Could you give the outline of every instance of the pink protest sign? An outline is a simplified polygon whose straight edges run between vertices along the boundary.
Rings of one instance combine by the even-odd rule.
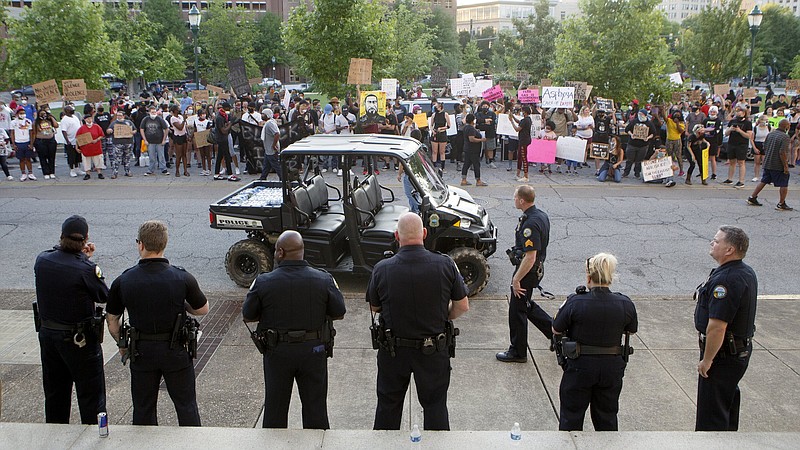
[[[539,89],[526,89],[524,90],[519,90],[517,93],[520,103],[539,103]]]
[[[533,163],[544,163],[551,164],[555,162],[556,151],[557,147],[557,140],[552,140],[534,139],[528,147],[527,152],[527,161]]]
[[[482,96],[485,100],[490,101],[501,99],[504,97],[503,90],[499,85],[496,85],[482,92]]]

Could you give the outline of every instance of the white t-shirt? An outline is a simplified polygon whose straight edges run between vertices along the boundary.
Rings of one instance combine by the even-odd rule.
[[[59,129],[66,134],[67,139],[71,145],[77,145],[76,138],[77,132],[81,125],[81,120],[74,116],[69,116],[65,115],[62,119],[60,123]]]
[[[355,123],[356,119],[355,115],[349,112],[348,113],[337,115],[337,125],[341,127],[346,127],[341,130],[339,134],[346,134],[348,135],[353,134],[349,126],[350,123]]]
[[[336,116],[332,113],[324,114],[320,119],[320,128],[322,128],[325,134],[335,134],[336,127],[337,125],[336,120]]]
[[[6,106],[0,107],[0,130],[10,130],[11,128],[10,122],[11,122],[12,113],[11,109]]]
[[[185,126],[180,130],[174,125],[178,125],[184,123],[184,120],[182,116],[178,115],[179,116],[170,116],[169,120],[172,127],[172,131],[175,136],[183,136],[187,134],[187,131]]]
[[[10,146],[7,142],[9,138],[4,128],[0,128],[0,156],[8,156],[10,152]]]
[[[585,139],[590,139],[593,135],[593,130],[585,127],[594,126],[594,120],[592,116],[579,116],[577,121],[575,123],[576,128],[577,126],[576,136]]]
[[[209,128],[211,121],[206,118],[205,120],[201,120],[197,117],[194,121],[194,125],[197,132],[201,132],[206,130]]]
[[[249,112],[245,112],[242,117],[242,121],[251,124],[258,126],[262,121],[262,117],[261,113],[255,112],[251,114]]]
[[[16,118],[11,121],[11,129],[13,130],[14,142],[17,143],[23,143],[30,142],[30,132],[33,126],[31,121],[27,118],[21,119]]]

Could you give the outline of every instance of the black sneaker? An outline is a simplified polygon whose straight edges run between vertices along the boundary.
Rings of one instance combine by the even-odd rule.
[[[738,182],[733,186],[738,189],[745,187],[744,183],[740,182]]]
[[[788,206],[784,201],[783,203],[776,204],[776,210],[785,211],[791,211],[794,209],[793,208]]]
[[[105,179],[105,178],[104,174],[100,173],[98,175],[99,180],[100,179]]]
[[[87,173],[85,174],[83,179],[85,180],[89,180],[91,177],[89,173]]]
[[[717,177],[716,174],[712,174],[710,178],[712,180],[716,180]]]
[[[723,184],[727,184],[725,185],[733,184],[733,181],[729,179],[726,179],[726,180],[721,183]],[[712,178],[713,180],[713,175]]]
[[[747,201],[748,205],[755,206],[762,206],[763,204],[758,201],[757,197],[748,197]]]

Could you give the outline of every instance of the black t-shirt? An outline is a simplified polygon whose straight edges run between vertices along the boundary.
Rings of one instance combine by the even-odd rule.
[[[610,119],[607,115],[602,118],[595,117],[595,122],[594,131],[592,139],[593,142],[608,143],[609,141],[609,136],[611,132]]]
[[[169,129],[169,127],[165,120],[158,114],[154,120],[148,114],[142,121],[139,128],[144,131],[145,140],[150,144],[161,144],[164,139],[164,131]]]
[[[708,146],[707,142],[701,137],[697,137],[697,134],[692,134],[689,138],[689,145],[691,149],[695,154],[699,156],[703,150]]]
[[[635,333],[638,329],[638,318],[635,306],[629,297],[619,293],[612,293],[607,287],[597,287],[584,294],[571,294],[555,316],[553,323],[553,328],[561,333],[565,332],[573,340],[585,345],[607,347],[621,345],[621,336],[626,332]]]
[[[550,223],[549,218],[545,212],[533,206],[532,206],[523,213],[515,230],[515,249],[525,252],[533,251],[537,251],[535,264],[542,264],[546,261],[547,248],[549,241]],[[537,287],[538,281],[535,275],[536,270],[532,269],[526,274],[521,283],[523,288]]]
[[[532,120],[529,115],[520,120],[518,125],[521,129],[518,133],[518,138],[520,142],[525,142],[530,143],[531,139],[531,134]]]
[[[214,126],[221,137],[222,136],[227,136],[230,131],[226,132],[222,131],[229,121],[229,120],[220,113],[218,112],[215,117],[214,122]]]
[[[109,291],[105,283],[102,271],[82,253],[68,253],[55,248],[41,253],[37,258],[34,267],[36,291],[38,306],[41,319],[53,321],[68,325],[73,325],[92,317],[95,309],[95,303],[107,303]]]
[[[728,142],[729,146],[740,147],[747,147],[749,143],[749,138],[743,136],[734,130],[731,130]],[[728,128],[737,127],[743,131],[752,131],[752,123],[745,118],[740,118],[736,117],[729,122]]]
[[[381,129],[381,134],[396,135],[397,133],[398,135],[396,126],[398,122],[396,116],[393,114],[387,114],[386,119],[386,125],[395,125],[395,129]]]
[[[206,306],[207,300],[194,277],[183,269],[169,264],[167,258],[142,258],[137,265],[127,270],[114,280],[111,287],[107,310],[109,314],[120,315],[127,309],[130,325],[143,333],[153,334],[172,333],[178,314],[184,314],[186,302],[195,310]]]
[[[706,333],[709,317],[721,320],[728,324],[727,328],[736,338],[748,338],[754,336],[758,285],[756,275],[752,268],[739,259],[724,264],[713,270],[706,281],[698,287],[696,293],[697,301],[695,313],[695,327],[698,332]]]
[[[476,152],[480,152],[482,147],[482,142],[473,142],[469,140],[469,136],[473,136],[477,138],[482,138],[481,134],[473,125],[465,125],[463,132],[464,140],[468,150]]]
[[[754,98],[750,99],[750,112],[751,114],[755,114],[759,112],[760,111],[760,107],[756,105],[758,105],[758,103],[762,101],[762,99],[759,95]]]
[[[717,143],[721,142],[722,133],[722,122],[718,115],[716,118],[706,118],[704,122],[704,128],[713,128],[713,131],[706,131],[705,138],[711,143]]]
[[[780,108],[784,108],[788,107],[788,105],[785,101],[781,101],[780,100],[773,102],[771,106],[772,106],[773,110],[777,111]]]
[[[366,293],[367,300],[372,306],[381,307],[381,315],[385,321],[387,328],[391,328],[395,336],[408,339],[421,339],[434,336],[445,331],[445,323],[448,319],[448,305],[451,300],[461,300],[467,296],[467,288],[453,260],[448,256],[426,250],[423,246],[402,246],[394,257],[378,262],[373,269]]]

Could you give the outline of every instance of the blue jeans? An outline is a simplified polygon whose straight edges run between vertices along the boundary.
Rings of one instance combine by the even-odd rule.
[[[149,172],[154,173],[156,169],[156,162],[158,165],[158,170],[163,172],[166,168],[166,161],[164,157],[164,151],[163,153],[164,145],[162,144],[152,144],[148,143],[147,148],[150,162],[149,165]]]
[[[279,157],[276,153],[271,155],[265,155],[262,164],[262,172],[260,178],[261,180],[265,180],[271,169],[275,171],[280,181],[282,178],[282,173],[279,160]]]
[[[609,162],[605,162],[601,168],[597,178],[601,182],[605,182],[610,172],[613,174],[613,180],[618,183],[621,182],[622,176],[622,171],[618,166],[615,170]]]
[[[416,199],[413,195],[414,188],[410,181],[408,176],[404,174],[403,177],[403,182],[404,192],[408,199],[411,212],[415,213],[419,213],[419,204]]]

